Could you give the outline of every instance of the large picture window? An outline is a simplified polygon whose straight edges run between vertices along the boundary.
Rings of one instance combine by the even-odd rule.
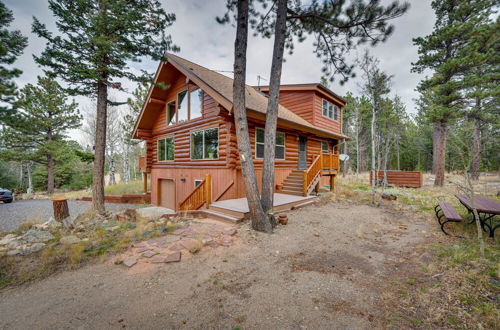
[[[329,153],[329,143],[326,141],[321,141],[322,152],[325,153]]]
[[[212,159],[218,159],[218,128],[213,128],[200,131],[192,132],[190,137],[191,151],[191,159],[195,160]]]
[[[322,112],[323,116],[327,117],[334,120],[338,120],[338,107],[330,102],[326,101],[328,100],[323,99],[322,104]]]
[[[276,132],[275,158],[281,160],[285,160],[285,134],[281,132]],[[264,157],[264,129],[258,128],[256,130],[256,145],[255,147],[256,151],[256,155],[255,157],[260,159]]]
[[[174,140],[173,136],[168,138],[158,139],[157,150],[158,161],[169,161],[174,160]]]

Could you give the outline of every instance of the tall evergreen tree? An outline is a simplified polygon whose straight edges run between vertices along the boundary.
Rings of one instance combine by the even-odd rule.
[[[54,169],[55,165],[55,155],[60,147],[67,130],[80,126],[81,117],[78,111],[78,105],[74,102],[69,102],[66,94],[56,81],[45,77],[38,77],[38,85],[27,84],[20,92],[19,98],[15,104],[17,111],[9,116],[2,119],[2,124],[5,125],[1,143],[4,147],[0,154],[4,158],[23,162],[32,161],[47,167],[47,190],[49,194],[53,193],[55,185]]]
[[[27,44],[27,38],[23,36],[18,30],[13,31],[9,31],[8,27],[12,23],[13,19],[12,11],[9,10],[1,0],[0,2],[0,117],[7,109],[4,103],[11,103],[14,101],[17,88],[15,83],[11,80],[14,78],[19,77],[22,71],[16,68],[12,68],[11,66],[22,53]]]
[[[175,15],[166,13],[158,0],[49,0],[49,6],[56,20],[57,26],[60,34],[52,34],[38,19],[34,18],[33,29],[34,33],[47,40],[47,46],[40,56],[35,56],[35,60],[44,67],[48,75],[60,77],[68,84],[67,91],[75,95],[91,96],[97,98],[96,119],[95,154],[93,176],[93,208],[98,211],[104,211],[104,176],[106,133],[108,98],[108,88],[112,82],[122,79],[137,81],[145,81],[145,76],[134,73],[129,67],[130,62],[138,62],[144,57],[150,57],[159,61],[166,50],[178,50],[172,43],[170,36],[165,34],[165,30],[175,21]]]
[[[352,65],[347,64],[346,55],[357,45],[369,42],[373,45],[386,40],[393,31],[393,26],[388,24],[388,20],[401,16],[409,7],[407,3],[394,2],[385,7],[380,4],[380,0],[356,0],[346,5],[346,1],[326,1],[312,0],[308,5],[298,1],[276,0],[257,0],[265,10],[264,12],[250,0],[243,3],[250,17],[245,20],[239,20],[237,26],[250,23],[258,34],[268,38],[274,35],[274,44],[264,138],[264,161],[262,179],[262,196],[248,196],[252,193],[247,189],[247,199],[261,199],[261,206],[254,205],[257,209],[252,214],[259,217],[260,225],[255,227],[267,229],[273,227],[266,224],[269,218],[265,215],[273,207],[275,144],[279,99],[279,90],[285,49],[293,51],[295,41],[301,42],[305,40],[307,35],[313,35],[315,39],[315,47],[313,51],[324,63],[324,72],[333,80],[334,75],[341,75],[343,83],[354,75]],[[227,0],[228,13],[218,22],[229,22],[229,12],[242,8],[241,1]],[[250,158],[241,167],[248,166],[250,177],[244,176],[246,187],[254,187],[255,175],[250,169],[254,167]],[[244,89],[244,76],[242,80],[236,74],[245,73],[239,66],[246,63],[239,63],[237,72],[235,63],[235,79],[243,84],[240,88]],[[246,46],[236,40],[238,55],[246,57]],[[242,130],[244,135],[249,134],[236,120],[237,131]],[[247,29],[241,29],[240,33],[246,33]],[[237,33],[237,39],[243,35]],[[238,96],[235,91],[234,100]]]
[[[479,26],[488,20],[495,2],[494,0],[433,0],[432,5],[436,15],[436,21],[433,33],[423,38],[417,38],[413,41],[419,48],[418,52],[420,56],[417,62],[413,63],[413,71],[422,73],[427,69],[434,70],[432,76],[422,81],[417,89],[421,92],[427,91],[426,95],[430,98],[427,110],[427,119],[434,124],[433,161],[433,168],[435,172],[435,185],[440,186],[444,184],[446,144],[446,139],[448,127],[451,122],[463,115],[464,99],[461,92],[463,88],[462,81],[463,75],[472,66],[467,60],[469,55],[465,50],[467,44],[476,33]]]

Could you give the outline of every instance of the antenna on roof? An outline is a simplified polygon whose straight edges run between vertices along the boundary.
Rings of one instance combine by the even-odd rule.
[[[263,77],[259,75],[257,75],[258,85],[258,89],[260,89],[260,83],[261,79],[267,81],[269,81]]]

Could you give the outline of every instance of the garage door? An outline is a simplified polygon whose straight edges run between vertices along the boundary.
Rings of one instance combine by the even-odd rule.
[[[160,182],[160,205],[169,208],[175,211],[176,207],[175,188],[175,184],[174,180],[168,179],[161,179]]]

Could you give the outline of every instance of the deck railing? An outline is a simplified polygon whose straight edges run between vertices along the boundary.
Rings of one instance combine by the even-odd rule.
[[[329,174],[333,174],[333,172],[339,170],[339,158],[338,154],[321,153],[314,158],[312,163],[307,170],[304,171],[303,188],[303,193],[306,197],[311,185],[317,176],[324,170],[328,170]]]
[[[180,211],[191,210],[195,210],[200,208],[204,204],[206,204],[207,209],[211,203],[211,175],[206,175],[205,179],[196,187],[194,189],[182,202],[178,204],[178,210]]]

